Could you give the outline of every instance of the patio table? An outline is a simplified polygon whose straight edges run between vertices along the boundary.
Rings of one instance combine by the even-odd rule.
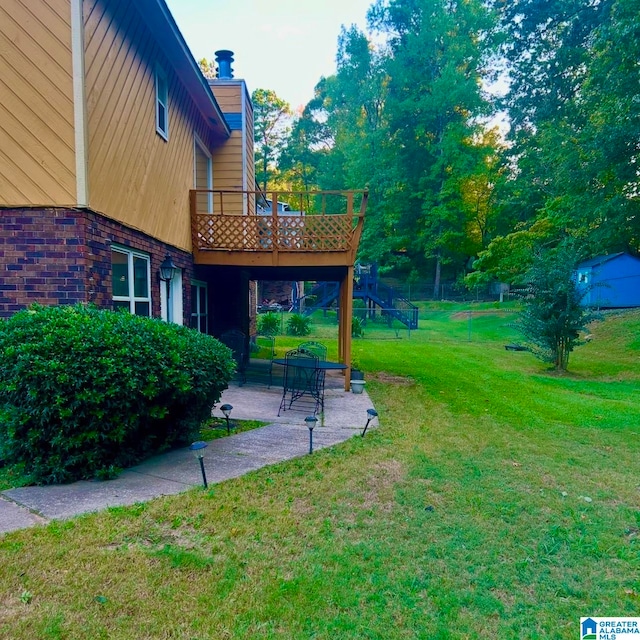
[[[278,415],[283,411],[292,406],[293,402],[306,395],[315,400],[314,414],[324,409],[324,382],[326,370],[347,370],[347,365],[343,363],[321,360],[314,358],[290,357],[288,358],[275,358],[273,363],[284,367],[283,386],[283,395]],[[287,406],[287,394],[291,395]]]

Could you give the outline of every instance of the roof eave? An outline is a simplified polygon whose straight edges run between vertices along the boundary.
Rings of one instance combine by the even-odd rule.
[[[169,9],[164,0],[137,0],[135,4],[140,11],[142,18],[149,26],[156,39],[162,43],[164,48],[168,51],[168,58],[199,110],[212,128],[216,130],[227,138],[231,136],[231,131],[219,106],[209,86],[180,31]]]

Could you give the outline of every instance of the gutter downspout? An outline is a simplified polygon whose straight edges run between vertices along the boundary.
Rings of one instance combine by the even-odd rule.
[[[84,38],[83,0],[71,0],[70,4],[71,14],[71,46],[73,81],[74,128],[75,138],[76,197],[78,207],[89,207],[87,123],[87,108],[85,88],[85,63]]]

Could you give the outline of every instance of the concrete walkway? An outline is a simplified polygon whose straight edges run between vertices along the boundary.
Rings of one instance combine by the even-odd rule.
[[[81,481],[70,484],[10,489],[0,494],[0,533],[45,523],[49,520],[69,517],[114,506],[127,505],[181,492],[202,482],[199,466],[189,449],[180,449],[154,457],[125,471],[117,479],[106,481]],[[307,454],[309,449],[309,432],[303,419],[312,412],[312,405],[303,398],[277,417],[283,389],[256,385],[232,386],[224,392],[218,407],[225,402],[234,406],[230,419],[254,419],[268,422],[267,426],[212,441],[206,450],[204,459],[208,483],[214,484],[266,466]],[[342,391],[343,378],[327,379],[323,420],[319,420],[313,434],[314,450],[342,442],[361,432],[367,420],[366,410],[373,406],[366,392],[359,395]],[[222,416],[217,407],[213,415]]]

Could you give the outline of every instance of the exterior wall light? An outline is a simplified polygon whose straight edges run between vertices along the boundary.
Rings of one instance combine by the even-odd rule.
[[[178,268],[173,262],[171,256],[167,254],[159,269],[160,279],[166,283],[167,316],[167,322],[172,322],[173,320],[171,312],[170,297],[170,283],[178,269]]]

